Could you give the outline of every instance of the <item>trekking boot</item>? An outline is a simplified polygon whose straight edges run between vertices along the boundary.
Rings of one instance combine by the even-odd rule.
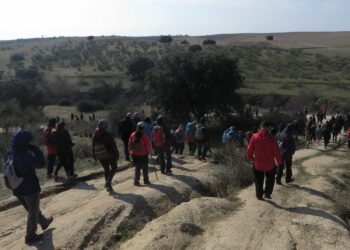
[[[25,238],[25,242],[28,246],[29,245],[39,242],[43,239],[43,234],[34,234],[31,236],[26,236]]]
[[[107,186],[106,189],[107,193],[108,191],[109,193],[114,192],[113,187],[111,186]]]
[[[170,170],[167,170],[166,173],[166,175],[172,175],[174,173]]]
[[[266,194],[265,193],[264,198],[268,199],[272,199],[271,196],[271,195]]]
[[[278,185],[282,185],[281,180],[276,180],[276,184]]]
[[[136,186],[141,186],[139,181],[135,181],[134,184]]]
[[[47,224],[41,226],[41,227],[43,231],[47,229],[52,222],[53,221],[53,217],[52,216],[48,219]]]
[[[259,200],[263,200],[262,201],[265,199],[261,196],[257,196],[258,201]]]
[[[286,183],[294,182],[294,178],[291,178],[287,180],[286,179]]]
[[[152,183],[148,180],[146,181],[144,181],[145,186],[146,185],[150,185]]]

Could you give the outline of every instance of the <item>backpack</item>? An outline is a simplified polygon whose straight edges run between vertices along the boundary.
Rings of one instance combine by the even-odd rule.
[[[202,140],[204,139],[204,135],[203,130],[204,127],[197,127],[195,134],[195,139],[198,140]]]
[[[95,145],[95,157],[100,160],[104,161],[112,159],[111,158],[111,156],[107,149],[105,145],[102,141],[96,140]]]
[[[282,156],[287,152],[287,148],[285,147],[284,142],[278,139],[277,141],[279,149],[280,149],[281,156]]]
[[[188,136],[192,134],[193,128],[193,123],[189,122],[190,123],[187,123],[185,130],[185,135]]]
[[[13,190],[19,187],[19,186],[23,181],[23,177],[20,177],[16,174],[14,166],[14,162],[13,155],[11,154],[9,154],[3,167],[3,175],[5,184],[8,189]]]
[[[165,143],[165,135],[162,127],[160,126],[154,126],[152,133],[152,140],[155,145],[159,147],[164,145]]]

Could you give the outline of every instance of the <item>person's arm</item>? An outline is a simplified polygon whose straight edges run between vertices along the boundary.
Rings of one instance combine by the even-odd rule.
[[[253,136],[250,141],[247,148],[247,160],[249,160],[253,159],[253,154],[255,147],[255,137]]]
[[[33,145],[32,144],[30,149],[32,153],[33,151],[34,157],[34,167],[37,168],[44,168],[45,166],[45,158],[43,153],[39,148],[38,146]]]
[[[273,153],[274,157],[279,165],[283,165],[283,162],[279,147],[278,148],[277,140],[273,139],[273,140],[272,144],[273,142],[272,148],[273,146]]]

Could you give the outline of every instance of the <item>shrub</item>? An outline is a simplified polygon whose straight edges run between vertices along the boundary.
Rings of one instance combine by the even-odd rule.
[[[66,99],[61,99],[58,103],[59,106],[71,106],[72,104],[72,102],[70,100]]]
[[[202,44],[205,45],[216,45],[216,41],[211,39],[207,39],[205,40],[204,40]]]
[[[191,45],[189,48],[189,51],[194,52],[203,50],[202,49],[202,47],[200,45],[196,44],[195,45]]]
[[[171,43],[173,40],[171,36],[169,35],[167,36],[160,36],[159,42],[162,43]]]
[[[218,151],[213,154],[214,161],[220,165],[220,171],[216,174],[217,180],[214,184],[214,188],[219,196],[224,196],[229,195],[231,191],[235,189],[244,187],[252,184],[254,180],[254,175],[249,163],[245,161],[245,150],[236,146],[233,142],[232,144],[227,144],[218,149]]]
[[[104,105],[102,103],[94,101],[88,100],[83,100],[79,102],[78,101],[77,108],[79,112],[94,112],[98,110],[103,109]]]

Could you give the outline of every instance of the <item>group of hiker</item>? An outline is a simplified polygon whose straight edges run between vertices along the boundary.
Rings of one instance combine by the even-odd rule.
[[[159,115],[153,124],[150,117],[141,120],[137,113],[127,113],[121,120],[118,126],[118,131],[124,146],[125,160],[132,161],[135,168],[134,179],[134,186],[140,186],[141,170],[142,172],[144,185],[150,185],[149,174],[149,160],[159,163],[161,174],[172,175],[172,152],[182,156],[186,142],[188,146],[188,154],[193,156],[197,153],[196,158],[205,162],[210,148],[210,142],[209,131],[204,117],[196,121],[190,121],[186,125],[180,124],[170,129],[163,116]],[[225,130],[222,136],[222,143],[231,143],[243,148],[247,148],[247,160],[252,160],[255,179],[256,195],[257,199],[271,199],[272,194],[275,183],[281,186],[284,169],[286,169],[285,182],[289,183],[294,181],[292,170],[292,162],[296,147],[294,135],[297,128],[297,121],[288,124],[282,123],[277,128],[265,120],[258,129],[247,132],[241,131],[232,126]],[[38,223],[45,231],[54,218],[44,216],[40,210],[40,185],[34,169],[45,167],[44,153],[38,147],[32,144],[33,137],[31,133],[20,129],[13,135],[12,145],[5,158],[5,163],[7,186],[11,189],[28,213],[27,229],[25,239],[27,245],[41,240],[44,235],[36,233]],[[47,149],[47,178],[58,179],[59,170],[63,167],[69,180],[76,179],[73,150],[74,144],[63,120],[57,123],[56,118],[51,118],[42,133],[43,141]],[[101,164],[104,170],[105,187],[108,192],[113,193],[112,180],[117,170],[120,154],[113,135],[108,129],[108,122],[100,119],[92,139],[92,157]],[[340,115],[336,115],[322,125],[322,120],[317,120],[311,115],[304,129],[311,138],[318,138],[319,134],[328,139],[328,132],[335,128],[340,132],[342,128],[346,129],[346,119]],[[317,132],[317,126],[322,126],[322,132]],[[54,169],[56,158],[59,162]],[[153,161],[153,154],[157,156]],[[266,183],[264,188],[264,178]]]

